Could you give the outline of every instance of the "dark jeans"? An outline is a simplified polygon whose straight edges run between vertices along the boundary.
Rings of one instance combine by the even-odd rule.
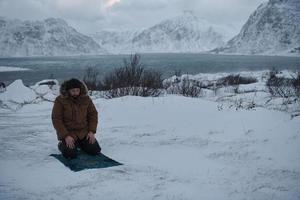
[[[96,155],[100,153],[101,149],[101,148],[98,143],[97,140],[92,144],[91,145],[85,137],[84,139],[80,140],[79,139],[75,141],[75,147],[72,149],[67,147],[64,139],[58,143],[58,148],[61,152],[64,157],[72,159],[77,157],[77,148],[81,148],[80,149],[88,154],[92,155]]]

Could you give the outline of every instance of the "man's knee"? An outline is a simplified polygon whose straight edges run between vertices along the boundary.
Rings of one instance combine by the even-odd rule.
[[[72,149],[67,147],[65,143],[66,142],[59,142],[58,144],[58,148],[61,152],[64,157],[68,159],[73,159],[77,157],[77,151],[76,147]]]
[[[81,149],[87,153],[92,155],[96,155],[100,153],[101,152],[101,148],[98,142],[97,141],[97,140],[92,144],[89,143],[88,140],[84,139],[81,143]]]

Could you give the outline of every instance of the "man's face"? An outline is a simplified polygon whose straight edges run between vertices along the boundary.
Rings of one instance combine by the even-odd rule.
[[[76,98],[80,95],[80,88],[73,88],[69,90],[69,92],[71,96],[71,97]]]

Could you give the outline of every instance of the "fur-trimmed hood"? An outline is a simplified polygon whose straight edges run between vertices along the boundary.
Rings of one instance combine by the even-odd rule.
[[[70,80],[66,80],[61,84],[60,89],[60,95],[63,97],[69,97],[69,94],[67,90],[66,89],[67,82]],[[81,83],[80,88],[80,96],[88,96],[88,89],[85,83],[82,81],[78,79],[80,82]]]

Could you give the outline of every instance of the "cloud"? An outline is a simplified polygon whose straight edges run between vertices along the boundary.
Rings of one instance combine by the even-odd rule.
[[[244,24],[247,19],[252,12],[263,2],[268,0],[250,0],[252,1],[246,0],[200,0],[198,1],[188,1],[184,2],[182,1],[186,8],[195,10],[202,18],[205,18],[215,23],[240,24]]]
[[[52,0],[51,3],[52,8],[58,12],[60,16],[61,16],[68,19],[77,20],[90,20],[94,21],[99,20],[103,18],[104,8],[104,2],[101,0]]]
[[[152,25],[165,19],[179,15],[185,10],[191,10],[200,17],[216,24],[225,24],[234,26],[238,29],[245,23],[249,16],[261,3],[267,0],[195,0],[153,0],[149,1],[141,0],[123,0],[114,6],[106,16],[106,17],[112,26],[119,24],[122,26],[137,27],[147,27]]]
[[[122,0],[107,0],[105,4],[106,7],[111,7],[120,2]]]
[[[162,20],[181,14],[183,10],[192,10],[200,17],[217,24],[230,24],[240,28],[245,22],[249,16],[260,4],[267,0],[179,0],[0,0],[0,15],[11,18],[30,19],[44,19],[50,17],[56,17],[63,18],[73,26],[83,32],[93,32],[102,29],[119,29],[134,28],[138,29],[148,27]]]
[[[0,11],[1,15],[8,17],[14,18],[37,19],[43,19],[49,17],[61,17],[67,20],[69,19],[88,20],[92,20],[99,19],[103,18],[104,9],[104,0],[21,0],[0,0]]]
[[[50,9],[46,6],[45,5],[43,1],[33,0],[20,1],[16,0],[1,0],[0,3],[0,15],[6,17],[10,18],[29,19],[37,19],[41,16],[47,16]]]

